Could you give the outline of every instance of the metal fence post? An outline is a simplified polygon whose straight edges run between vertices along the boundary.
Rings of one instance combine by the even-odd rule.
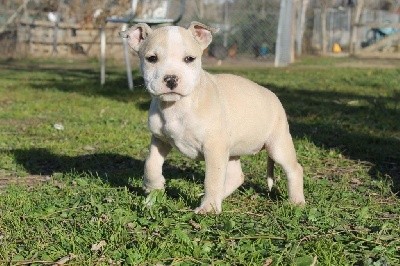
[[[293,38],[293,29],[292,25],[293,15],[293,0],[282,0],[280,4],[280,9],[278,26],[277,37],[276,51],[275,60],[275,67],[281,67],[286,66],[291,63],[294,57],[293,54],[293,44],[292,46]]]
[[[105,60],[106,53],[105,55],[106,49],[106,41],[105,26],[101,26],[100,31],[100,50],[101,72],[101,85],[103,86],[105,83],[105,64],[106,58]]]
[[[122,38],[123,43],[124,57],[126,66],[126,70],[127,74],[128,84],[129,90],[133,91],[133,82],[131,66],[129,55],[128,41],[127,38]],[[127,24],[123,24],[122,29],[120,30],[124,31],[127,30]]]

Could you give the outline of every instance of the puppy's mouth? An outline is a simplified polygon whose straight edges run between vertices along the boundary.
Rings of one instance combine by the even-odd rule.
[[[177,101],[181,99],[184,95],[183,95],[179,93],[173,92],[169,92],[167,93],[163,93],[155,95],[154,96],[158,98],[162,101]]]

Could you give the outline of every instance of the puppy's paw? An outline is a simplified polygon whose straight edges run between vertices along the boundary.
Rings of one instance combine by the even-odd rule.
[[[157,182],[153,181],[151,182],[145,178],[143,181],[143,188],[146,194],[147,194],[154,190],[163,190],[165,187],[165,181],[164,177],[157,179]]]
[[[298,195],[294,196],[291,196],[289,199],[289,200],[292,204],[300,206],[304,206],[306,204],[305,200],[304,195]]]
[[[267,177],[267,183],[269,192],[271,192],[274,184],[274,179],[271,177]]]
[[[203,199],[201,205],[194,210],[195,213],[198,214],[205,214],[209,213],[220,214],[222,211],[222,201],[214,200]]]

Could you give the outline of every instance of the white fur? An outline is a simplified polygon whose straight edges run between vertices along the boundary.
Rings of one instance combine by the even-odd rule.
[[[146,87],[152,95],[157,97],[165,101],[177,101],[183,96],[189,95],[198,81],[199,68],[195,64],[186,64],[184,61],[185,56],[189,56],[184,49],[179,48],[185,46],[182,35],[179,30],[179,27],[173,26],[169,26],[164,28],[166,35],[162,38],[167,42],[163,45],[150,46],[144,55],[146,57],[153,55],[157,55],[159,61],[155,64],[150,63],[142,59],[142,71]],[[179,80],[178,88],[173,91],[167,88],[163,80],[166,75],[176,75]]]

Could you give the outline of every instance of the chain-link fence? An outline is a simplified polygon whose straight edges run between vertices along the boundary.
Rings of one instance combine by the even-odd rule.
[[[276,50],[283,59],[286,55],[293,58],[293,51],[296,46],[298,52],[314,53],[323,50],[331,51],[337,43],[346,52],[350,43],[353,21],[353,14],[357,1],[333,0],[184,0],[12,0],[0,0],[0,56],[39,56],[43,57],[56,55],[60,57],[77,56],[98,57],[100,53],[100,28],[104,26],[107,43],[107,57],[123,58],[122,42],[118,34],[122,24],[112,23],[104,24],[106,17],[130,17],[133,11],[147,19],[161,16],[174,18],[179,16],[180,4],[185,2],[185,10],[178,24],[185,27],[194,20],[220,28],[206,54],[219,59],[232,59],[233,63],[241,59],[247,59],[252,62],[274,61]],[[393,34],[400,30],[400,0],[375,1],[363,0],[364,4],[360,22],[357,31],[358,38],[356,42],[358,46],[370,46],[386,34],[383,23],[390,21]],[[301,32],[294,37],[295,32],[299,33],[299,9],[300,3],[307,3],[304,21],[304,29],[300,28]],[[283,36],[277,50],[279,14],[287,13],[281,20],[283,32],[294,34]],[[279,11],[281,3],[292,7],[289,9]],[[371,31],[374,22],[378,31]],[[293,45],[296,39],[297,46]],[[397,40],[395,36],[391,38]]]
[[[231,57],[241,56],[253,58],[263,58],[272,57],[275,52],[276,39],[279,16],[279,1],[269,1],[261,0],[259,1],[231,0],[225,1],[188,1],[187,9],[192,11],[186,14],[182,20],[181,24],[185,25],[192,20],[197,20],[214,26],[221,29],[215,37],[209,51],[211,54],[216,53],[216,56],[222,56],[217,53],[226,53]],[[226,48],[226,51],[220,47]]]
[[[394,34],[400,31],[400,14],[398,13],[381,10],[373,10],[365,9],[361,14],[360,20],[356,29],[357,31],[356,47],[362,48],[370,45],[387,35]],[[344,9],[334,8],[329,8],[326,12],[326,23],[327,51],[333,51],[334,44],[339,44],[343,51],[348,51],[349,50],[352,21],[352,10],[349,8]],[[314,19],[312,44],[315,49],[320,50],[322,44],[321,9],[314,9]]]
[[[72,56],[76,55],[97,56],[99,52],[99,30],[100,20],[111,16],[128,17],[132,11],[132,2],[137,2],[136,12],[149,13],[152,5],[164,6],[162,2],[168,2],[168,9],[164,16],[173,17],[178,16],[180,0],[167,1],[163,0],[144,0],[140,1],[122,0],[104,0],[100,1],[88,0],[33,0],[29,1],[25,0],[8,1],[2,0],[0,4],[0,44],[2,48],[0,54],[8,56],[47,56],[56,54],[60,56]],[[220,28],[207,52],[211,56],[218,58],[246,58],[262,60],[264,58],[274,58],[279,11],[279,0],[256,0],[252,1],[240,0],[204,0],[200,1],[188,0],[185,4],[185,11],[178,25],[187,26],[191,21],[196,20]],[[118,35],[121,25],[109,22],[106,26],[107,38],[107,57],[122,56],[121,43]],[[159,13],[164,10],[151,9]],[[103,11],[101,16],[96,17],[100,11]]]
[[[313,6],[309,11],[313,21],[309,25],[310,32],[312,32],[309,45],[312,51],[320,52],[324,54],[331,53],[349,53],[361,56],[396,58],[400,58],[400,0],[393,0],[377,1],[371,0],[349,1],[334,1],[320,0],[318,5]]]

